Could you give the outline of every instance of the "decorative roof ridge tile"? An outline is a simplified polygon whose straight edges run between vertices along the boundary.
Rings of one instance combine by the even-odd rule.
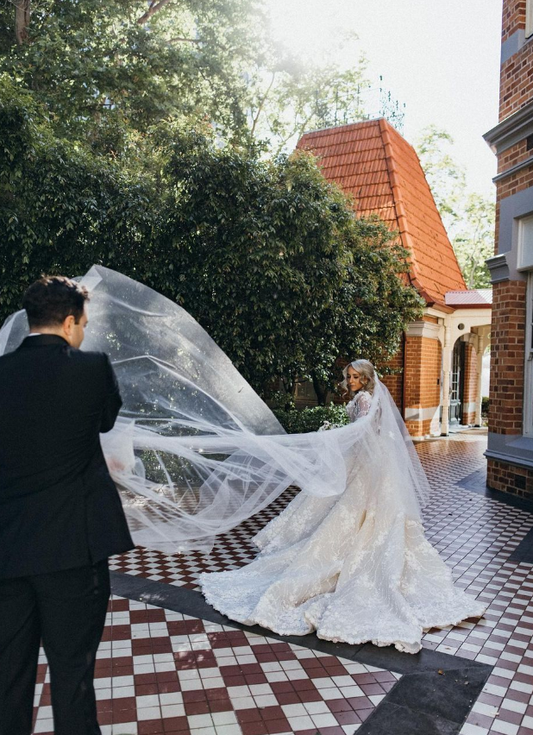
[[[360,127],[376,125],[384,118],[378,117],[352,123],[331,127],[321,128],[307,131],[300,137],[300,143],[304,137],[319,134],[323,134],[332,135],[344,132],[350,129],[362,129]]]

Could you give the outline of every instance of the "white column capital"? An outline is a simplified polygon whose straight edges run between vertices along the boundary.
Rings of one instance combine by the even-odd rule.
[[[406,337],[424,337],[429,339],[440,340],[442,333],[442,327],[438,324],[436,324],[420,320],[409,324],[406,331]]]

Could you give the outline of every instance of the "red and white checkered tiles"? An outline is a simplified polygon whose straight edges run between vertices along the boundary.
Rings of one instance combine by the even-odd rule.
[[[208,558],[198,551],[183,555],[168,555],[138,547],[131,551],[111,560],[110,569],[192,589],[198,589],[197,578],[202,571],[219,571],[242,566],[253,559],[257,551],[250,539],[273,518],[278,515],[295,496],[298,492],[291,488],[265,509],[233,530],[218,539]]]
[[[431,630],[424,637],[423,646],[495,666],[493,672],[461,730],[461,735],[533,735],[533,617],[531,565],[509,562],[508,558],[533,525],[533,515],[452,485],[484,465],[485,438],[478,434],[458,434],[448,440],[421,444],[417,448],[434,490],[433,501],[425,513],[427,536],[452,568],[458,584],[487,603],[488,609],[482,621],[467,621],[444,630]]]
[[[533,515],[456,486],[458,482],[483,466],[486,439],[482,432],[459,433],[449,438],[417,444],[417,448],[433,488],[432,499],[424,513],[427,536],[452,568],[459,584],[488,603],[489,607],[484,620],[467,622],[444,630],[431,630],[424,636],[424,647],[495,665],[494,671],[461,731],[461,735],[533,735],[533,618],[531,565],[508,562],[509,556],[533,525]],[[291,492],[249,521],[220,539],[209,557],[198,554],[171,556],[139,549],[114,559],[112,569],[194,589],[198,573],[205,570],[217,571],[241,566],[254,557],[255,551],[249,539],[293,497]],[[263,724],[241,730],[246,735],[261,735],[272,732]],[[115,659],[120,662],[120,640],[113,642]],[[320,659],[322,655],[303,649],[309,660]],[[314,723],[309,728],[313,735],[318,728],[325,735],[323,728]],[[137,733],[149,732],[139,719]],[[213,718],[212,724],[193,728],[212,727],[218,732],[218,725]],[[337,707],[344,706],[344,698],[339,698]],[[119,602],[135,608],[137,603]],[[337,720],[337,727],[348,727]],[[163,671],[151,675],[156,676],[165,675]],[[113,735],[126,731],[115,729]],[[193,735],[210,735],[211,731]],[[220,735],[233,735],[228,730]]]
[[[102,643],[98,655],[95,680],[102,735],[265,735],[284,734],[313,735],[319,730],[322,735],[351,735],[384,697],[400,675],[286,643],[189,617],[134,601],[114,597],[111,603]],[[39,681],[36,699],[38,705],[35,733],[53,733],[46,662],[43,656],[39,666]]]

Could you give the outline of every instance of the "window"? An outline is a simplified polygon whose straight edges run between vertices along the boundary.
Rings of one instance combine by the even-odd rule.
[[[533,436],[533,270],[528,274],[527,291],[526,329],[525,342],[525,365],[524,406],[523,421],[524,419],[523,433],[528,436]]]
[[[518,269],[529,269],[533,268],[533,214],[518,220],[518,242],[517,265]]]
[[[526,0],[526,23],[525,34],[526,38],[527,38],[533,35],[533,0]]]

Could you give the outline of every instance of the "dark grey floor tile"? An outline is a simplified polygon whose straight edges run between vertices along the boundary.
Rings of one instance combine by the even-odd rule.
[[[461,726],[454,722],[437,717],[432,717],[418,710],[412,710],[407,707],[397,705],[384,700],[361,726],[357,731],[357,735],[457,735]]]
[[[438,671],[406,674],[391,691],[388,698],[389,702],[414,710],[424,712],[432,718],[441,718],[462,724],[485,684],[492,669],[490,666],[476,664],[468,667]]]

